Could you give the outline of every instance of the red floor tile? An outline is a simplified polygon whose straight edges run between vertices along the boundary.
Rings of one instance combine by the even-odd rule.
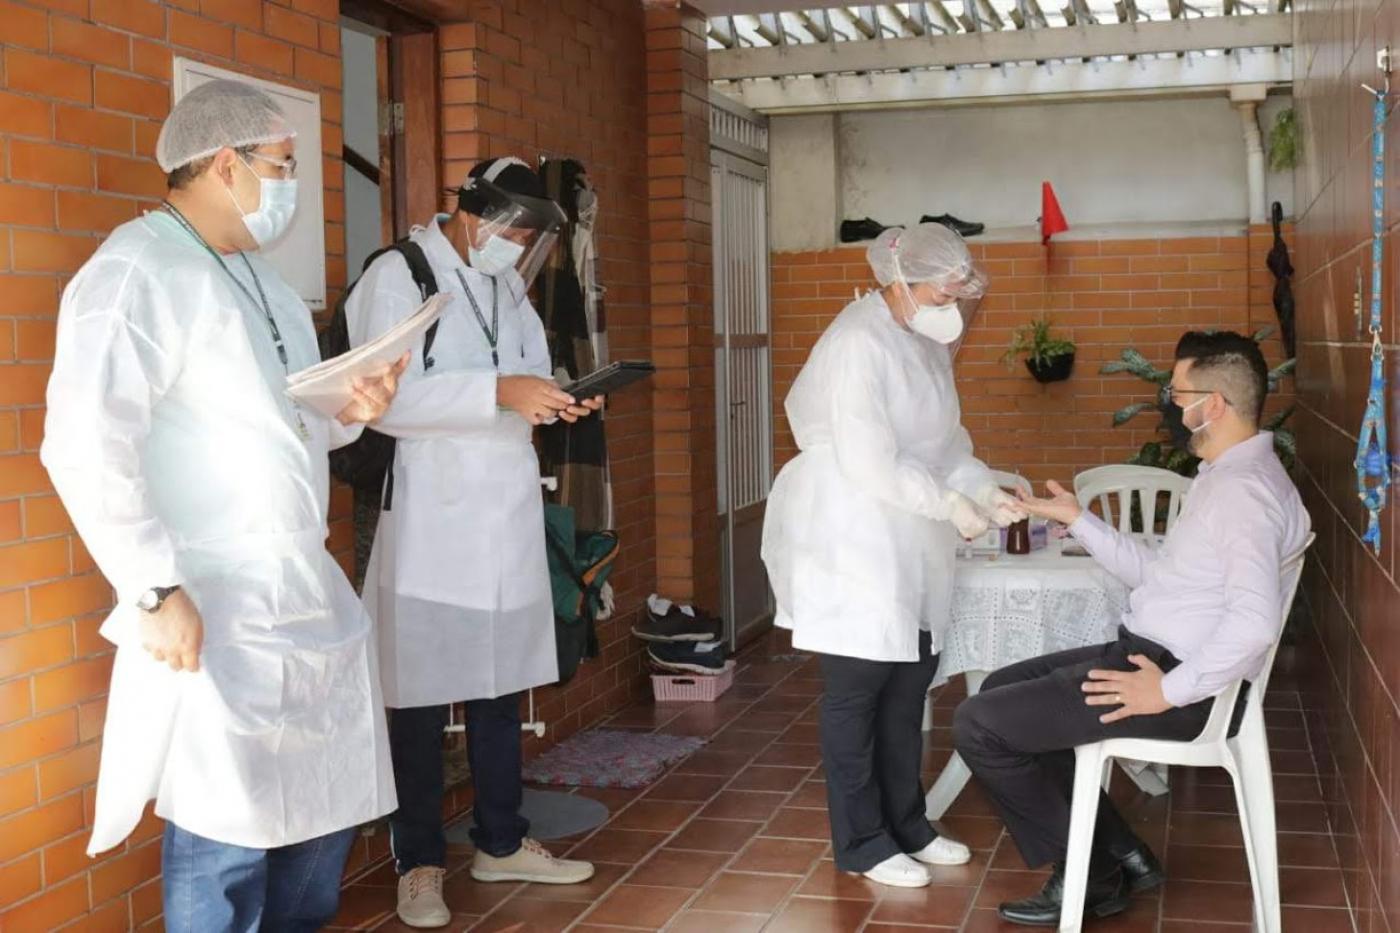
[[[774,918],[771,924],[765,928],[767,933],[854,933],[861,928],[871,911],[871,906],[865,902],[799,897],[792,899]]]
[[[962,923],[974,899],[977,888],[940,885],[919,889],[890,889],[883,893],[872,917],[874,921],[916,925],[957,927]]]
[[[760,822],[748,821],[695,819],[673,837],[669,844],[672,848],[714,852],[735,853],[751,838],[757,834],[762,826]]]
[[[813,866],[825,853],[828,847],[825,842],[759,837],[750,841],[730,867],[736,871],[769,873],[805,876]]]
[[[759,933],[771,919],[770,914],[744,914],[708,911],[686,910],[679,914],[668,928],[668,933]]]
[[[692,904],[695,909],[744,913],[772,913],[797,886],[799,879],[785,876],[752,874],[725,871],[719,874]]]
[[[655,930],[665,926],[693,895],[693,891],[686,889],[655,887],[646,887],[624,884],[613,890],[583,918],[587,923],[625,926]]]
[[[704,887],[725,864],[729,859],[729,853],[715,853],[661,849],[639,865],[627,880],[630,884],[679,887],[697,889]]]
[[[698,813],[702,818],[761,821],[767,821],[788,798],[786,793],[757,792],[726,790],[721,792]]]

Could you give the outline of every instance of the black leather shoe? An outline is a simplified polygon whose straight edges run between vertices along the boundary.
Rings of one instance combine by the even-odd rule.
[[[925,215],[921,217],[920,223],[935,223],[942,224],[965,238],[975,236],[982,233],[986,227],[983,223],[969,222],[963,221],[949,214],[939,215],[940,216]]]
[[[1165,872],[1159,861],[1146,845],[1141,845],[1119,860],[1120,867],[1128,881],[1132,893],[1136,894],[1152,890],[1160,886],[1165,881]]]
[[[1035,926],[1059,926],[1064,884],[1063,866],[1057,866],[1038,895],[1001,904],[997,910],[1001,918],[1013,923]],[[1123,871],[1115,865],[1109,873],[1090,879],[1086,893],[1084,913],[1085,917],[1105,918],[1122,912],[1128,907],[1130,898],[1128,883]]]
[[[840,240],[844,243],[856,242],[873,239],[889,227],[867,217],[861,220],[843,220],[840,226]]]

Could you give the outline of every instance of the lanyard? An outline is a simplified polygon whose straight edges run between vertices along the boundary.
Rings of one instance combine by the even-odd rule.
[[[479,326],[491,350],[493,367],[499,370],[498,342],[499,338],[499,301],[498,280],[491,276],[492,290],[492,319],[489,327],[474,295],[460,269],[455,269],[456,274],[470,304]]]
[[[1390,477],[1390,461],[1387,442],[1386,383],[1382,339],[1382,285],[1384,218],[1385,162],[1384,140],[1388,115],[1389,76],[1387,69],[1385,89],[1372,92],[1375,98],[1373,106],[1372,271],[1369,331],[1372,343],[1370,384],[1354,461],[1358,496],[1368,513],[1368,524],[1362,539],[1379,555],[1381,543],[1380,515],[1385,508]]]
[[[268,326],[277,354],[286,374],[290,374],[288,354],[278,325],[272,313],[270,304],[260,280],[244,253],[238,253],[257,290],[257,296],[235,275],[221,256],[208,243],[198,231],[175,206],[166,201],[161,205],[210,255],[217,263],[225,274],[254,307],[261,311]],[[300,407],[294,401],[293,406],[298,432],[304,440],[310,440],[310,432],[303,419]]]

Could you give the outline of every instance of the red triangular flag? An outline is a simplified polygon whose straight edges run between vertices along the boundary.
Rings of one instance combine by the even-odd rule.
[[[1047,245],[1052,235],[1069,230],[1069,226],[1063,214],[1050,182],[1044,181],[1042,185],[1042,207],[1040,221],[1042,244]]]

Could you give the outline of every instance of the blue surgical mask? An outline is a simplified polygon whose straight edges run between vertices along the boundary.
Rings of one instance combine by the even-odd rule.
[[[230,187],[226,189],[246,228],[261,249],[283,236],[291,224],[296,210],[298,185],[296,179],[275,179],[259,176],[240,156],[240,163],[259,180],[259,205],[253,212],[245,212],[239,204]]]

